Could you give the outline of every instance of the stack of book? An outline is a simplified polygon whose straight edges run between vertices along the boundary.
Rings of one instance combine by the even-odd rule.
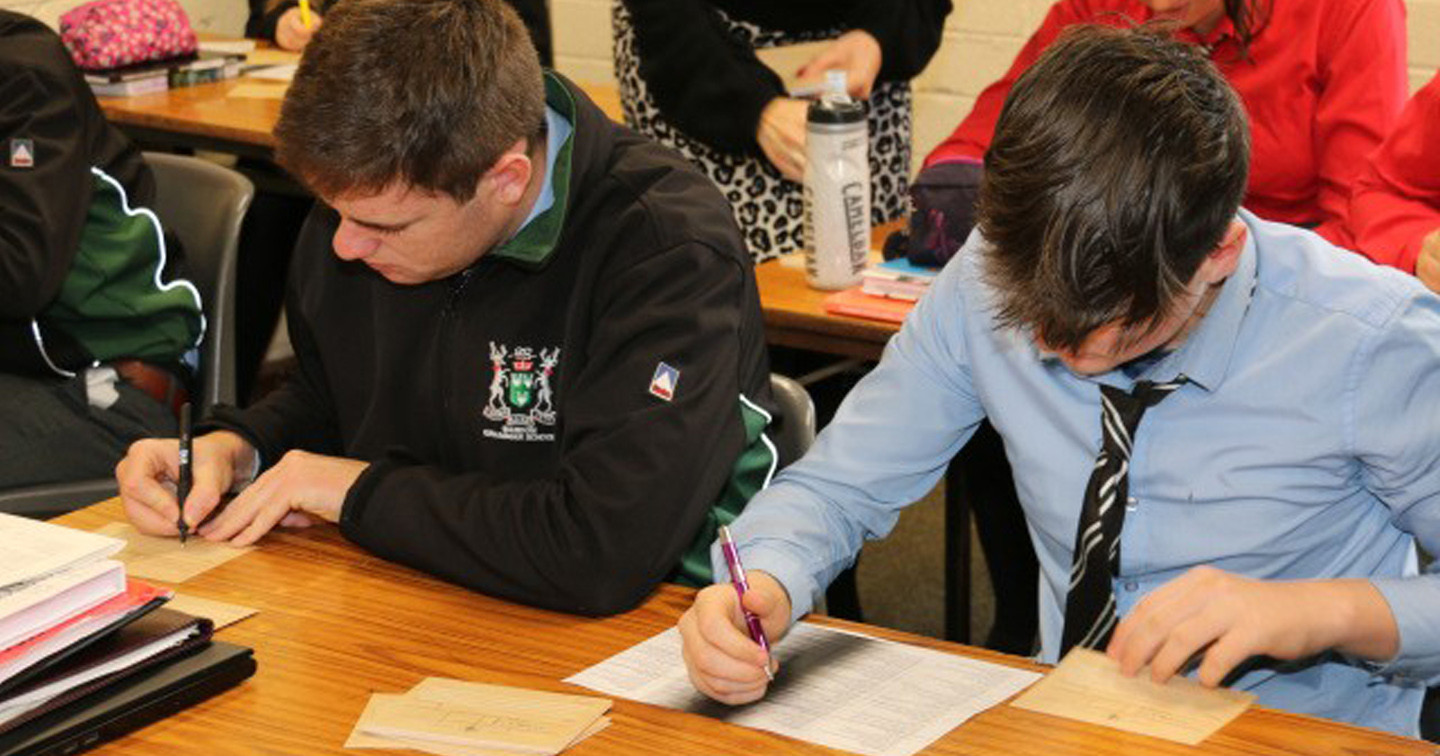
[[[0,513],[0,752],[10,753],[7,743],[27,738],[35,726],[45,727],[47,715],[68,716],[89,697],[100,695],[140,673],[156,669],[210,645],[211,621],[160,608],[173,595],[169,590],[127,578],[124,564],[112,558],[126,545],[122,540]]]
[[[237,77],[246,58],[243,53],[223,53],[203,51],[195,55],[101,71],[87,71],[83,77],[97,96],[131,96]]]
[[[904,259],[895,259],[871,266],[864,271],[860,286],[838,292],[825,298],[824,306],[827,312],[897,323],[902,322],[914,305],[927,291],[941,269],[917,266]]]

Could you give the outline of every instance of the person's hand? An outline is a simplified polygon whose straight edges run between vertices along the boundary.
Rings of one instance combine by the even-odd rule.
[[[285,11],[277,21],[275,35],[275,43],[284,50],[293,51],[303,50],[314,34],[322,26],[322,19],[319,13],[313,12],[312,6],[311,21],[311,26],[308,30],[303,23],[299,7],[294,7]]]
[[[178,508],[174,486],[179,477],[179,445],[177,439],[143,439],[130,446],[125,457],[117,464],[115,472],[123,506],[129,519],[140,532],[152,535],[176,535]],[[192,526],[203,521],[220,502],[222,494],[231,490],[234,482],[250,475],[254,465],[255,451],[243,437],[229,431],[218,431],[194,439],[192,449],[192,486],[185,505],[185,520]]]
[[[803,100],[785,97],[777,97],[769,102],[762,112],[757,132],[757,140],[764,154],[786,179],[798,182],[803,180],[806,163],[805,143],[808,103]]]
[[[796,73],[799,80],[823,80],[826,71],[838,69],[847,72],[847,92],[854,98],[865,99],[870,96],[883,61],[882,50],[877,40],[868,32],[861,30],[852,30],[840,36],[808,62]]]
[[[691,607],[683,614],[678,623],[683,642],[682,651],[689,677],[697,690],[720,702],[734,705],[752,702],[763,696],[768,686],[766,666],[774,661],[749,636],[735,588],[729,583],[712,585],[700,591]],[[757,615],[772,646],[783,635],[789,623],[791,604],[787,592],[775,579],[765,572],[747,571],[748,588],[743,605]],[[776,662],[771,668],[772,673],[779,669]]]
[[[1162,683],[1183,670],[1193,656],[1203,653],[1197,676],[1202,685],[1217,687],[1232,670],[1251,656],[1264,655],[1283,660],[1296,660],[1333,649],[1380,661],[1392,657],[1398,648],[1398,632],[1386,601],[1376,588],[1365,580],[1268,581],[1243,577],[1210,567],[1197,567],[1146,596],[1119,624],[1106,652],[1120,664],[1122,674],[1132,676],[1149,663],[1153,681]]]
[[[1433,291],[1440,294],[1440,229],[1436,229],[1423,239],[1421,250],[1416,262],[1416,274],[1420,281]]]
[[[211,541],[228,541],[235,546],[246,546],[252,544],[276,526],[292,527],[310,525],[316,518],[336,523],[349,488],[368,466],[367,462],[292,450],[231,501],[220,515],[199,529],[199,535]]]

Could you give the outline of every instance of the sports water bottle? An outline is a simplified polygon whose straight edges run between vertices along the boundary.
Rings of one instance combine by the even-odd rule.
[[[825,93],[808,108],[806,146],[807,161],[804,176],[806,265],[807,281],[813,288],[835,290],[858,285],[868,258],[870,231],[870,181],[868,157],[868,134],[864,106],[847,96],[845,71],[827,71]]]

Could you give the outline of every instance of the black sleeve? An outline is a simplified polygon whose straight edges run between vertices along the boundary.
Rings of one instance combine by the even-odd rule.
[[[265,18],[265,6],[266,0],[249,0],[249,11],[244,32],[246,38],[273,38],[273,27],[271,36],[262,34]]]
[[[456,473],[393,454],[371,465],[349,492],[339,521],[344,535],[370,551],[482,592],[545,608],[588,615],[612,614],[634,607],[668,575],[695,536],[745,444],[740,409],[740,331],[746,279],[738,261],[725,261],[702,245],[687,244],[612,275],[590,318],[597,328],[586,347],[585,366],[568,389],[563,411],[559,475],[553,479],[502,482],[482,473]],[[681,370],[672,401],[661,401],[647,391],[660,359]]]
[[[92,193],[91,163],[84,125],[90,120],[77,93],[67,84],[39,70],[26,67],[0,67],[0,320],[29,320],[56,297],[76,256]],[[33,168],[11,166],[11,154],[18,138],[33,142]]]
[[[288,331],[297,362],[297,369],[280,387],[252,406],[243,410],[219,405],[207,421],[197,427],[197,433],[229,429],[247,439],[260,454],[263,469],[272,466],[290,449],[302,449],[320,454],[339,455],[343,449],[324,367],[307,319],[301,293],[305,276],[302,265],[315,259],[328,261],[330,239],[325,224],[319,220],[325,209],[317,203],[301,232],[293,257],[285,308]]]
[[[852,15],[851,28],[865,30],[877,39],[882,50],[883,61],[878,81],[907,81],[920,74],[938,49],[942,39],[945,19],[952,10],[951,0],[859,0]]]
[[[732,40],[715,10],[705,0],[624,0],[634,27],[640,74],[665,118],[687,134],[719,150],[732,153],[749,152],[759,154],[756,132],[762,110],[772,99],[785,95],[782,79],[761,63],[750,49]]]

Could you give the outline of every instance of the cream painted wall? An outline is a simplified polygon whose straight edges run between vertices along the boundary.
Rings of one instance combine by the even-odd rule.
[[[955,126],[984,86],[1004,71],[1026,38],[1042,18],[1052,0],[955,0],[956,9],[947,21],[944,42],[930,66],[916,81],[915,155],[921,158]],[[550,0],[553,18],[557,68],[573,78],[584,81],[612,81],[610,22],[611,0]],[[1407,0],[1412,90],[1427,82],[1440,65],[1440,0]],[[180,0],[198,29],[237,36],[241,32],[247,12],[245,0]],[[35,15],[53,25],[61,13],[79,3],[74,0],[0,0],[0,5]]]

